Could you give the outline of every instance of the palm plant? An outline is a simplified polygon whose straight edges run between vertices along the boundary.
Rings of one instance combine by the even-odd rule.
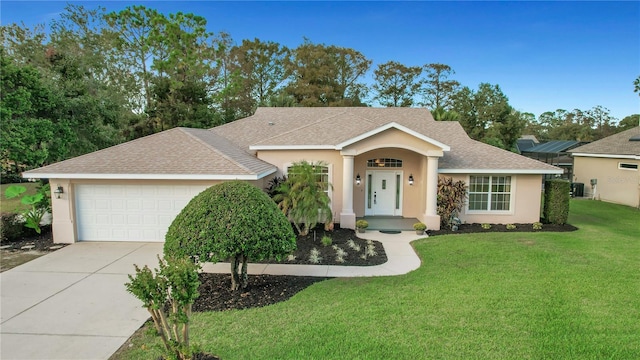
[[[307,235],[311,229],[315,227],[319,221],[327,222],[332,220],[332,215],[329,197],[325,191],[331,187],[330,183],[324,181],[322,175],[322,169],[327,166],[324,162],[311,163],[304,160],[293,164],[289,169],[288,179],[277,187],[277,192],[273,199],[278,203],[278,206],[283,212],[293,223],[296,229],[300,235]]]
[[[448,111],[441,107],[437,107],[439,108],[434,109],[432,113],[433,116],[436,121],[457,121],[459,118],[459,114],[453,110],[449,111]]]

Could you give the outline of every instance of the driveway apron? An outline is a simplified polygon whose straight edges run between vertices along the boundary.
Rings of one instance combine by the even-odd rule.
[[[126,243],[89,242],[74,244],[0,274],[0,359],[107,359],[149,318],[149,314],[140,301],[126,291],[124,284],[128,281],[127,275],[135,273],[133,265],[157,267],[157,255],[162,253],[162,243]]]

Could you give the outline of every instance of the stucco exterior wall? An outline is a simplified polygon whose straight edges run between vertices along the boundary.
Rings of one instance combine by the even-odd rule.
[[[498,224],[521,223],[532,223],[540,221],[542,187],[542,175],[510,175],[512,180],[512,209],[507,213],[493,213],[489,212],[483,213],[469,213],[467,203],[459,217],[463,223],[487,223]],[[463,180],[468,187],[469,181],[469,174],[440,174],[440,177],[451,177],[455,180]]]
[[[212,186],[222,181],[212,181],[164,180],[91,180],[69,179],[50,179],[52,191],[52,196],[51,202],[52,206],[52,226],[53,238],[55,243],[72,243],[77,241],[76,213],[75,212],[75,194],[74,189],[75,185],[84,184],[88,185],[93,184],[98,185],[102,184],[115,185],[205,185]],[[59,200],[56,196],[53,190],[59,186],[63,186],[64,191]],[[262,180],[251,183],[262,188]]]
[[[435,145],[426,142],[412,135],[397,129],[389,129],[345,147],[345,150],[356,150],[358,154],[361,154],[375,149],[384,148],[402,148],[420,153],[420,152],[424,153],[429,151],[440,154],[442,157],[442,149]]]
[[[595,198],[605,201],[635,207],[640,207],[640,170],[624,169],[619,169],[619,163],[628,163],[640,165],[640,160],[616,158],[600,158],[576,156],[574,159],[574,182],[585,183],[585,197],[594,197],[594,191],[595,189]],[[590,185],[590,179],[597,179],[597,186],[595,188]]]

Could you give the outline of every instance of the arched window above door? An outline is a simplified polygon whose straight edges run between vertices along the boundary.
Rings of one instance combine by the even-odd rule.
[[[378,158],[374,159],[369,159],[367,162],[367,167],[376,168],[384,167],[387,168],[398,168],[402,167],[402,160],[398,159],[386,158]]]

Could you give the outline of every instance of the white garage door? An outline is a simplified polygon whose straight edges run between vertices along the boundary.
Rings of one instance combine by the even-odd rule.
[[[164,185],[75,185],[75,191],[78,240],[83,241],[163,241],[169,226],[176,216],[193,197],[208,187],[205,186]]]

